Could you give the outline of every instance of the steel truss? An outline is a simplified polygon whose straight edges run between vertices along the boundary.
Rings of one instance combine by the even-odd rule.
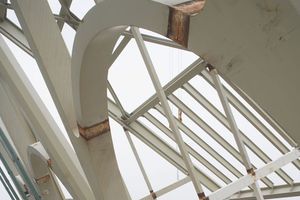
[[[109,116],[120,124],[123,128],[142,173],[150,194],[141,199],[155,199],[191,181],[200,199],[220,200],[229,198],[234,200],[241,199],[257,199],[300,196],[300,188],[299,183],[294,183],[293,179],[280,168],[289,163],[300,169],[300,153],[299,148],[295,148],[291,151],[252,113],[221,83],[218,73],[206,62],[200,58],[194,62],[166,85],[162,87],[158,79],[144,41],[179,49],[186,49],[171,41],[140,33],[138,27],[132,27],[131,30],[122,33],[124,38],[114,52],[112,56],[112,64],[118,57],[131,39],[135,39],[137,43],[157,93],[151,97],[131,113],[126,112],[110,84],[108,84],[108,88],[114,99],[108,99]],[[157,191],[154,191],[130,135],[134,135],[181,171],[188,176],[183,179]],[[173,93],[179,89],[183,89],[195,100],[209,111],[219,122],[232,131],[240,151],[238,151],[218,134],[215,130],[206,123]],[[279,159],[273,160],[238,128],[231,111],[230,104],[235,108],[283,154]],[[241,172],[227,160],[223,158],[221,154],[217,152],[205,141],[172,114],[169,103],[174,105],[199,126],[236,159],[246,167],[248,175]],[[201,76],[217,90],[226,114],[225,116],[188,82],[195,76]],[[4,16],[0,24],[0,33],[5,36],[30,55],[33,55],[26,38],[21,30]],[[62,7],[59,14],[55,16],[60,32],[65,22],[76,30],[81,21],[69,10],[72,0],[60,0]],[[238,179],[233,182],[208,160],[183,141],[181,132],[186,135],[197,144],[204,149]],[[172,140],[179,146],[180,152],[178,152],[166,142],[159,138],[153,131],[148,128],[138,119],[145,118]],[[192,162],[191,156],[205,166],[227,185],[222,187],[200,169]],[[257,169],[247,156],[246,146],[264,162],[265,166]],[[168,119],[170,128],[163,124],[150,113],[150,109],[155,109]],[[267,177],[273,171],[287,184],[280,186],[274,186],[273,182]],[[262,115],[272,126],[283,135],[289,136],[283,130],[266,115]],[[209,189],[212,193],[206,196],[203,192],[202,185]],[[12,9],[11,5],[5,4],[2,14],[8,9]],[[259,179],[267,186],[261,189],[258,184]],[[291,146],[297,146],[293,140],[288,140]],[[254,107],[259,113],[263,113],[259,107]],[[240,191],[248,186],[250,190]],[[4,143],[9,145],[9,140]]]

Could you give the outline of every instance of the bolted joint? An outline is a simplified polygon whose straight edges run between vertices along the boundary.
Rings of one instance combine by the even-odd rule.
[[[52,161],[53,160],[49,159],[47,161],[47,165],[50,169],[52,166]]]
[[[39,184],[47,183],[50,179],[50,175],[48,173],[47,175],[37,178],[35,178],[36,183]]]
[[[198,193],[199,200],[209,200],[209,197],[206,197],[204,192],[200,193]]]
[[[207,63],[206,66],[207,70],[210,72],[216,69],[215,68],[215,67],[209,63]]]
[[[96,124],[89,127],[81,127],[78,123],[78,127],[80,135],[88,141],[89,140],[98,136],[106,133],[110,131],[110,129],[109,120],[107,119],[101,122]]]
[[[156,196],[155,191],[154,193],[152,189],[150,192],[150,194],[153,199],[157,199],[157,194]]]
[[[252,175],[250,176],[255,176],[256,174],[254,168],[249,168],[251,169],[247,169],[247,174]]]

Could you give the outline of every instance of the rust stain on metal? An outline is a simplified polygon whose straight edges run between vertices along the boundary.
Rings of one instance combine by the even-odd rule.
[[[199,200],[209,200],[209,198],[205,196],[205,194],[203,191],[202,193],[198,193]]]
[[[187,47],[188,43],[189,28],[190,20],[190,16],[180,11],[173,8],[170,8],[169,13],[169,20],[167,37],[171,39],[176,42],[185,47]]]
[[[35,178],[36,183],[38,184],[42,184],[48,182],[50,180],[50,176],[48,173],[47,175],[37,178]]]
[[[190,24],[190,16],[198,14],[203,8],[205,3],[205,0],[195,0],[176,5],[169,8],[169,15],[168,28],[167,37],[171,39],[181,45],[185,47],[189,46],[188,45],[189,28]]]
[[[251,169],[247,169],[247,173],[252,176],[255,176],[256,174],[254,168],[249,168]]]
[[[188,15],[195,15],[199,13],[204,7],[205,3],[205,0],[193,0],[188,2],[187,2],[174,6],[175,8],[176,9]]]
[[[156,196],[155,191],[154,193],[152,189],[150,192],[150,193],[153,199],[157,199],[157,194]]]
[[[183,114],[182,110],[179,109],[178,112],[178,119],[181,123],[182,121],[182,114]]]
[[[50,159],[48,159],[47,162],[48,167],[51,168],[52,166],[52,160]]]
[[[109,120],[107,119],[101,122],[96,124],[89,127],[81,127],[78,123],[79,132],[81,136],[87,140],[89,140],[103,134],[108,132],[109,130],[110,132]]]
[[[207,63],[206,66],[207,70],[210,71],[214,70],[215,69],[214,66],[213,66],[209,63]]]

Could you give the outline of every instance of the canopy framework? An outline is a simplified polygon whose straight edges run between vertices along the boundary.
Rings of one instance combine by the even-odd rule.
[[[155,198],[184,184],[191,181],[190,173],[181,156],[171,145],[161,139],[151,130],[142,123],[141,117],[145,118],[173,140],[172,130],[162,124],[159,124],[157,118],[149,112],[152,108],[158,111],[163,115],[167,115],[159,103],[158,95],[152,96],[130,114],[124,110],[116,94],[114,94],[114,102],[108,99],[108,105],[110,117],[116,120],[129,134],[133,134],[175,166],[186,174],[187,178],[171,185],[159,191],[149,191],[155,194]],[[194,112],[182,102],[183,100],[176,97],[175,91],[181,88],[206,109],[222,123],[228,127],[227,118],[196,89],[191,83],[191,79],[198,76],[204,77],[209,83],[213,83],[206,68],[208,63],[199,58],[165,86],[161,89],[165,94],[170,102],[174,105],[206,132],[239,162],[243,160],[238,151],[218,133],[204,121]],[[272,133],[242,102],[224,86],[227,97],[230,105],[238,109],[240,113],[248,119],[263,135],[266,138],[283,154],[289,153],[294,155],[292,158],[286,159],[290,162],[299,170],[300,166],[299,155],[299,149],[295,148],[293,150]],[[241,136],[245,145],[268,166],[272,160],[277,168],[276,173],[285,184],[281,186],[274,186],[278,189],[279,193],[272,196],[272,198],[290,196],[290,194],[284,188],[297,189],[297,185],[291,177],[272,159],[250,139],[243,132]],[[227,160],[222,157],[222,153],[214,151],[207,142],[202,140],[198,134],[176,116],[168,116],[176,119],[174,121],[180,130],[208,152],[211,156],[219,162],[235,176],[239,180],[243,179],[243,173]],[[20,47],[26,52],[33,56],[27,41],[20,29],[10,21],[6,19],[0,23],[1,33]],[[79,18],[69,10],[72,1],[60,1],[62,8],[59,15],[53,15],[58,21],[58,25],[61,31],[65,22],[76,30],[80,22]],[[197,160],[209,169],[224,182],[229,185],[223,188],[235,187],[230,178],[223,173],[218,168],[213,168],[213,164],[190,146],[187,150],[189,155]],[[217,191],[221,194],[217,199],[222,195],[222,187],[202,171],[199,167],[195,166],[195,170],[200,182],[212,192],[211,199]],[[161,45],[165,45],[171,47],[185,49],[170,41],[143,34],[144,40]],[[130,30],[123,33],[125,40],[120,43],[113,55],[115,60],[133,36]],[[267,177],[268,173],[263,173],[258,179],[262,180],[266,187],[262,189],[264,194],[273,189],[274,183]],[[297,144],[291,139],[286,141],[294,148]],[[245,194],[252,195],[252,191],[250,188]],[[245,167],[255,166],[255,163],[250,163]],[[5,5],[5,9],[11,9],[11,5]],[[296,196],[300,193],[296,191],[292,194]],[[259,173],[261,168],[258,168],[255,172]],[[282,155],[283,160],[288,155]],[[144,198],[154,198],[153,195]],[[110,90],[114,91],[110,84]],[[188,141],[184,145],[188,147]],[[232,198],[239,198],[237,195]],[[285,132],[281,135],[287,135]]]

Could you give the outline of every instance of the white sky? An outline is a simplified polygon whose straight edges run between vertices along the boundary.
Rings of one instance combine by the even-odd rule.
[[[145,66],[134,41],[132,40],[110,69],[108,78],[112,86],[119,97],[122,104],[127,111],[131,112],[151,96],[155,92]],[[117,158],[121,172],[133,200],[134,199],[139,199],[149,194],[146,186],[122,128],[114,121],[110,119],[113,140]],[[153,44],[147,43],[147,46],[161,82],[164,85],[173,78],[190,64],[198,58],[194,54],[182,50],[178,50]],[[147,173],[155,191],[177,181],[185,176],[143,143],[133,136],[132,136]],[[63,132],[67,138],[67,135],[36,63],[33,58],[29,56],[13,44],[6,40],[26,74]],[[179,89],[174,94],[179,98],[196,113],[216,130],[222,137],[237,149],[232,134],[207,111],[183,90]],[[282,154],[268,141],[246,120],[237,111],[233,109],[240,129],[249,135],[250,139],[255,140],[260,148],[264,149],[265,153],[273,159],[277,158]],[[244,172],[244,167],[199,127],[190,119],[183,114],[184,123],[199,135],[219,152],[242,172]],[[204,79],[199,77],[195,77],[189,83],[193,85],[204,96],[223,113],[222,107],[216,93]],[[197,199],[196,194],[191,183],[189,183],[161,197],[162,200]],[[198,152],[209,160],[233,181],[237,179],[217,161],[213,158],[203,149],[184,137],[185,141],[195,148]],[[81,19],[85,14],[94,4],[92,0],[85,0],[85,4],[78,0],[73,0],[71,10]],[[70,53],[72,52],[72,46],[75,34],[73,29],[65,25],[62,31],[62,34]],[[300,181],[300,173],[293,165],[289,164],[283,168],[292,178],[298,182]],[[210,175],[216,182],[224,187],[225,183],[200,164],[194,163],[198,166],[206,173]],[[52,11],[55,13],[59,12],[60,6],[57,0],[49,0]],[[250,157],[258,167],[265,165],[259,158],[248,150]],[[279,185],[285,183],[274,173],[268,177],[276,184]],[[149,111],[162,122],[166,124],[166,119],[154,109]],[[0,199],[5,200],[9,198],[1,183],[0,186]],[[158,131],[156,132],[160,137],[176,148],[176,144],[172,142],[168,138]],[[155,127],[145,119],[140,120],[146,125],[154,130]],[[14,13],[10,11],[7,17],[15,21]],[[172,105],[172,111],[177,114],[177,109]],[[290,200],[300,199],[300,197],[288,198]],[[266,125],[276,134],[275,130]],[[143,31],[149,34],[154,34],[147,31]],[[209,190],[205,192],[209,195]]]

